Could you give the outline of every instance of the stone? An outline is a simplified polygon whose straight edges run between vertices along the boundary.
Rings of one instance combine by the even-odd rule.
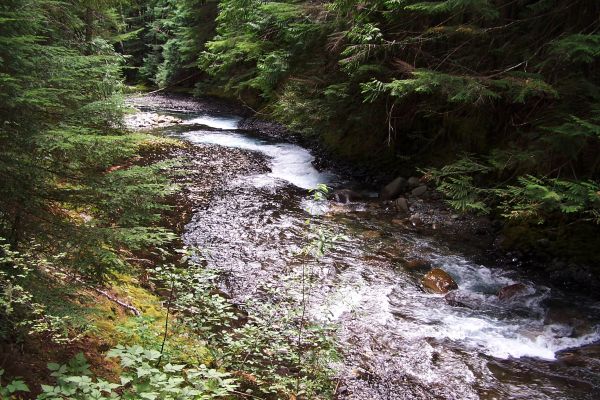
[[[418,227],[423,225],[422,215],[421,217],[421,215],[417,213],[410,216],[409,221],[414,227]]]
[[[405,178],[401,177],[398,177],[387,185],[380,191],[379,196],[379,200],[390,200],[394,199],[404,192],[408,189],[408,184]]]
[[[342,190],[337,190],[333,192],[332,197],[334,201],[341,203],[346,203],[358,201],[365,199],[363,195],[359,193],[349,189],[340,189]]]
[[[447,293],[444,297],[446,303],[454,307],[462,307],[472,309],[476,309],[480,308],[481,299],[467,292],[463,292],[459,290],[454,290]]]
[[[448,293],[449,291],[458,289],[458,285],[450,275],[443,270],[439,268],[435,268],[428,272],[423,278],[421,282],[423,287],[428,291],[433,293],[442,294]]]
[[[504,287],[499,290],[497,294],[498,299],[503,301],[510,300],[516,297],[519,297],[523,295],[527,294],[528,290],[527,286],[521,283],[515,283],[517,284],[512,284]]]
[[[382,236],[382,234],[380,231],[372,230],[367,230],[362,233],[363,237],[371,239],[378,238]]]
[[[409,259],[411,260],[406,260],[402,263],[406,269],[413,270],[426,269],[431,267],[431,263],[429,261],[421,259]]]
[[[407,182],[409,187],[412,188],[414,188],[421,185],[421,182],[419,178],[412,176],[414,177],[410,177]]]
[[[413,196],[418,197],[424,195],[427,191],[428,189],[426,185],[422,185],[413,189],[411,193]]]
[[[409,211],[409,204],[406,198],[402,197],[399,198],[394,201],[394,203],[395,205],[398,210],[403,212],[404,213],[408,213]]]

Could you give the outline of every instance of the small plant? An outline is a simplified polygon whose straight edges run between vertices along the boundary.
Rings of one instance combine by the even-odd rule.
[[[289,281],[290,289],[262,287],[265,291],[273,295],[270,301],[252,301],[235,306],[217,291],[218,271],[202,265],[202,258],[199,253],[188,249],[183,251],[182,266],[170,265],[160,267],[154,270],[154,280],[158,286],[171,292],[173,315],[177,322],[190,328],[206,342],[215,367],[233,371],[244,380],[243,384],[248,396],[292,396],[316,399],[329,391],[331,385],[329,363],[335,355],[331,329],[304,322],[301,337],[303,357],[298,356],[298,327],[302,318],[303,308],[298,305],[297,298],[287,295],[297,287],[297,281]]]
[[[119,358],[122,371],[118,383],[110,382],[95,376],[91,373],[86,359],[81,353],[75,356],[68,364],[62,365],[54,363],[48,364],[48,368],[53,371],[51,375],[56,379],[56,385],[42,385],[42,392],[36,400],[88,400],[92,399],[101,400],[115,399],[130,400],[137,399],[160,400],[205,400],[225,397],[231,394],[237,386],[234,379],[229,374],[208,368],[203,365],[196,368],[187,368],[186,365],[168,363],[162,366],[156,365],[162,354],[155,350],[148,350],[138,346],[125,347],[119,345],[108,353],[108,358]]]
[[[0,399],[5,399],[9,400],[12,399],[16,399],[17,393],[30,392],[29,388],[22,380],[18,379],[13,380],[5,386],[2,383],[2,377],[5,371],[2,369],[0,369]]]
[[[69,325],[69,316],[61,316],[49,315],[44,306],[33,299],[34,295],[27,287],[30,283],[35,269],[39,269],[43,267],[48,267],[49,263],[45,260],[34,256],[28,253],[24,254],[11,250],[9,245],[0,236],[0,339],[10,337],[22,337],[26,335],[38,335],[49,339],[55,343],[64,343],[70,341],[68,329]]]

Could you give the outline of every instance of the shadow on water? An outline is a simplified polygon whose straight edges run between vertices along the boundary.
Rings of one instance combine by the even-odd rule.
[[[315,277],[308,306],[313,319],[337,324],[344,357],[337,367],[340,380],[337,397],[347,399],[593,399],[600,397],[600,305],[590,299],[560,292],[527,280],[520,272],[478,262],[472,255],[481,250],[448,244],[440,235],[389,222],[394,216],[361,202],[342,206],[308,200],[305,191],[319,183],[341,186],[345,180],[331,172],[318,171],[312,166],[313,157],[309,151],[293,144],[265,140],[236,129],[240,118],[233,115],[169,112],[185,121],[177,127],[163,129],[167,133],[181,137],[201,147],[206,144],[233,147],[260,153],[269,160],[270,172],[240,176],[225,183],[213,197],[209,207],[196,213],[186,228],[185,241],[208,251],[210,263],[223,272],[222,288],[237,302],[265,298],[272,293],[265,288],[281,287],[294,296],[300,296],[299,289],[283,285],[299,273],[299,260],[294,254],[305,245],[305,220],[311,214],[327,227],[346,236],[311,270]],[[419,284],[424,270],[407,267],[405,260],[413,258],[426,260],[428,265],[443,268],[458,282],[457,300],[451,305],[440,295],[424,293]],[[525,286],[522,296],[502,301],[497,294],[499,289],[518,282]]]

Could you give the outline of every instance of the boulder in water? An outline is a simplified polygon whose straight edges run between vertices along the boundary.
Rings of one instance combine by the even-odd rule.
[[[363,200],[364,196],[359,193],[349,189],[341,189],[333,192],[332,197],[334,201],[341,203],[346,203]]]
[[[428,291],[440,294],[444,294],[452,290],[458,289],[458,285],[450,275],[443,270],[439,268],[435,268],[427,273],[423,278],[421,282],[423,287]]]
[[[527,294],[528,290],[527,286],[521,283],[516,283],[504,287],[499,290],[497,294],[498,299],[503,301],[512,299]]]
[[[472,309],[479,309],[482,300],[476,296],[472,294],[458,290],[454,290],[447,293],[444,297],[445,301],[450,305],[454,307],[462,307]]]
[[[405,178],[401,177],[398,177],[383,188],[379,194],[379,200],[391,200],[397,197],[408,189],[408,184]]]
[[[429,261],[422,259],[411,259],[407,260],[404,260],[403,264],[406,269],[413,270],[426,269],[431,267],[431,263]]]

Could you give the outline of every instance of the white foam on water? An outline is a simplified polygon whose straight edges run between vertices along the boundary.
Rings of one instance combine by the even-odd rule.
[[[346,311],[367,312],[370,323],[385,325],[393,334],[412,340],[421,340],[429,338],[454,341],[493,357],[505,359],[511,358],[530,357],[554,361],[558,352],[600,341],[600,326],[591,326],[586,333],[573,337],[573,328],[567,325],[544,323],[546,310],[541,303],[549,294],[549,289],[544,287],[528,287],[522,296],[510,301],[499,301],[494,293],[500,288],[517,282],[501,270],[489,268],[473,263],[462,257],[454,255],[431,254],[435,265],[440,266],[453,276],[459,284],[460,290],[483,307],[478,309],[451,306],[439,295],[423,293],[418,287],[408,288],[405,283],[397,283],[396,291],[387,290],[378,283],[373,284],[356,277],[352,279],[355,285],[347,285],[336,288],[337,299],[327,306],[333,319],[338,318]],[[400,319],[393,314],[404,315]]]
[[[329,202],[325,200],[315,200],[311,198],[303,198],[301,201],[301,208],[309,214],[315,216],[323,215],[327,213],[331,209]]]
[[[271,172],[265,175],[249,177],[249,183],[254,183],[259,187],[269,185],[269,181],[265,180],[265,176],[271,179],[270,185],[277,185],[278,180],[288,182],[298,187],[305,189],[315,188],[320,183],[328,183],[333,179],[333,174],[318,172],[312,164],[314,158],[309,151],[299,146],[287,143],[278,143],[274,144],[233,132],[217,133],[199,131],[186,133],[185,137],[193,143],[199,143],[212,144],[249,150],[259,152],[269,157]]]
[[[214,128],[219,129],[228,130],[232,130],[237,129],[242,118],[234,116],[221,116],[203,115],[191,119],[185,120],[183,124],[186,125],[203,125]]]

